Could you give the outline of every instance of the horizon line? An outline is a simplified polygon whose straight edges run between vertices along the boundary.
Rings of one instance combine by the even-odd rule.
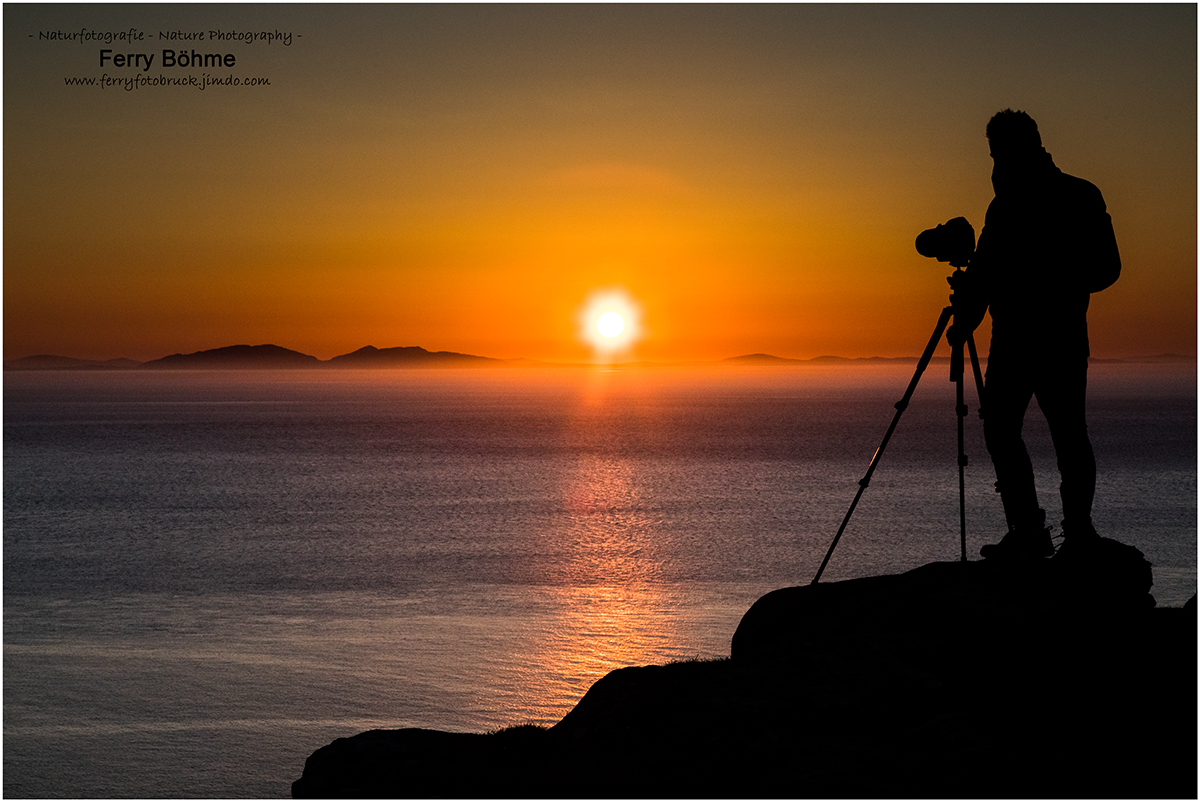
[[[303,364],[291,364],[292,369],[335,367],[352,367],[350,363],[390,352],[400,352],[392,365],[374,363],[373,368],[404,367],[400,362],[403,356],[420,358],[427,364],[431,361],[452,362],[463,360],[487,362],[493,367],[634,367],[703,366],[780,366],[835,362],[842,363],[919,362],[920,356],[882,356],[852,357],[828,354],[805,358],[783,357],[762,352],[713,359],[651,360],[584,362],[559,362],[522,357],[500,358],[449,351],[431,351],[421,346],[393,346],[380,348],[370,345],[323,360],[308,354],[269,343],[258,345],[240,344],[196,351],[188,354],[176,353],[145,361],[122,357],[107,359],[90,359],[43,353],[3,360],[3,370],[106,369],[110,370],[135,369],[158,362],[213,359],[222,356],[219,352],[239,352],[226,355],[223,363],[262,357],[265,353],[280,358],[304,360]],[[1196,361],[1197,356],[1169,352],[1117,358],[1089,357],[1089,363],[1179,363]],[[948,361],[950,356],[934,356],[931,361]],[[231,369],[226,365],[211,365],[212,369]],[[39,361],[44,363],[24,366],[17,363],[35,363]],[[980,355],[980,362],[986,361],[986,355]]]

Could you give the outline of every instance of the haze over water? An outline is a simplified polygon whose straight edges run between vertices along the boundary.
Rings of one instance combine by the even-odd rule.
[[[769,589],[810,581],[892,416],[914,366],[882,367],[353,372],[7,373],[4,387],[5,791],[6,796],[285,797],[309,753],[331,740],[375,727],[420,727],[475,732],[526,722],[552,725],[606,672],[622,666],[728,655],[730,638],[744,610]],[[1196,589],[1196,375],[1194,366],[1094,365],[1089,390],[1089,423],[1100,469],[1095,518],[1100,533],[1139,547],[1153,564],[1158,605],[1181,606]],[[894,572],[959,557],[954,391],[937,363],[925,375],[822,581]],[[971,559],[1004,530],[972,389],[968,387],[968,551]],[[1059,521],[1055,459],[1041,416],[1033,409],[1025,425],[1049,522]]]

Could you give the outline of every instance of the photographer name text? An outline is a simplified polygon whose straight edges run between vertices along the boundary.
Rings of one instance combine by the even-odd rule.
[[[164,49],[161,53],[160,67],[164,68],[183,67],[225,67],[230,68],[236,66],[236,56],[232,53],[198,53],[194,50],[187,52]],[[110,49],[101,49],[100,54],[100,67],[141,67],[143,72],[149,71],[155,59],[155,53],[115,53]]]

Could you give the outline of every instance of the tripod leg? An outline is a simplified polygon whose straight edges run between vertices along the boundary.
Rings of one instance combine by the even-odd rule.
[[[956,402],[957,424],[960,524],[960,546],[962,563],[967,561],[966,543],[965,502],[965,468],[968,462],[964,443],[964,420],[968,412],[964,397],[964,380],[962,352],[962,344],[955,345],[956,357],[952,358],[952,364],[957,363],[958,369],[953,377],[956,385]]]
[[[934,331],[919,361],[913,376],[902,398],[895,405],[896,412],[888,429],[875,453],[865,474],[859,482],[859,488],[811,584],[817,584],[837,545],[863,492],[869,484],[872,475],[904,411],[907,407],[919,381],[944,333],[952,314],[952,307],[948,306],[943,309]]]
[[[986,406],[986,397],[984,377],[981,371],[980,364],[975,342],[972,335],[969,334],[966,340],[972,364],[975,383],[977,390],[977,396],[979,400],[979,409],[978,414],[981,419],[985,416]],[[1013,522],[1008,520],[1006,510],[1006,521],[1008,528],[1012,528]]]

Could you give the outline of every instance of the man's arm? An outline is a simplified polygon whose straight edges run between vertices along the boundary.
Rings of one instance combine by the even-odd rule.
[[[1102,291],[1112,285],[1120,276],[1121,262],[1111,217],[1107,211],[1106,204],[1100,191],[1094,184],[1076,178],[1079,198],[1076,202],[1079,210],[1077,229],[1072,233],[1079,272],[1079,277],[1085,290],[1090,293]]]
[[[1092,216],[1090,230],[1085,232],[1086,242],[1090,247],[1090,252],[1086,257],[1089,266],[1087,292],[1092,293],[1101,291],[1112,285],[1119,278],[1121,270],[1121,262],[1111,218],[1107,211],[1102,211],[1100,215]]]
[[[949,278],[953,291],[954,320],[947,333],[947,339],[953,346],[964,341],[980,325],[988,308],[988,302],[980,272],[970,269],[956,273]]]

